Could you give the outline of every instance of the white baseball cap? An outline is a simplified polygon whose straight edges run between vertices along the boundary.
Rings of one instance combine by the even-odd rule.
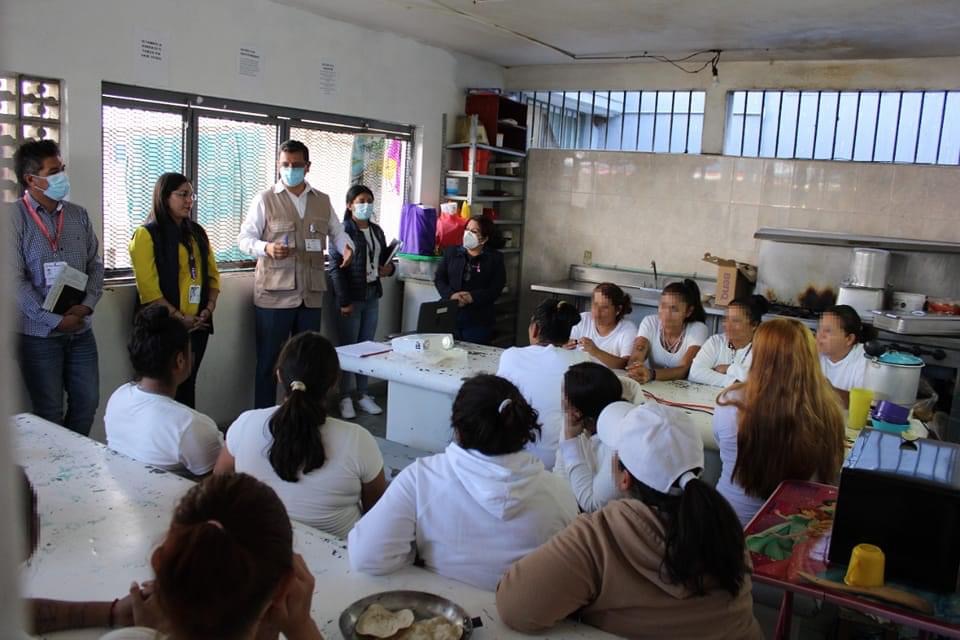
[[[615,450],[624,466],[637,480],[655,490],[665,494],[670,493],[678,479],[687,472],[704,468],[704,459],[702,439],[690,417],[681,410],[650,402],[642,405],[634,405],[628,402],[620,401],[608,405],[601,413],[597,422],[597,433],[603,443]]]

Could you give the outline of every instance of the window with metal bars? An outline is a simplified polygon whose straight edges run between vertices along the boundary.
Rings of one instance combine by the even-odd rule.
[[[583,149],[669,153],[699,153],[701,149],[705,96],[704,91],[577,91],[523,92],[514,93],[514,97],[528,104],[528,148]]]
[[[12,164],[12,159],[17,147],[25,141],[48,139],[59,142],[61,122],[61,81],[16,73],[0,73],[0,156],[3,165],[0,169],[0,186],[4,202],[14,202],[21,194]]]
[[[345,193],[352,184],[365,183],[374,192],[378,222],[389,237],[398,235],[400,210],[407,196],[413,127],[343,116],[104,83],[102,112],[103,136],[104,262],[114,277],[131,268],[127,246],[134,229],[145,221],[151,210],[154,183],[161,174],[172,170],[189,176],[197,191],[196,219],[206,230],[221,267],[250,267],[253,259],[239,250],[235,239],[253,196],[276,182],[279,142],[291,138],[303,141],[310,151],[311,168],[306,178],[312,186],[328,194],[336,210],[342,215]]]
[[[726,155],[760,157],[960,165],[960,91],[815,91],[755,90],[731,92],[728,96],[724,149]]]

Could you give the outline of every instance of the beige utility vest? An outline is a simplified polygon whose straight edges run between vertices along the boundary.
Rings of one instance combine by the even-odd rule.
[[[265,223],[261,239],[267,242],[283,243],[285,239],[291,248],[291,255],[284,259],[275,259],[267,255],[258,258],[255,274],[254,302],[256,306],[266,308],[296,308],[302,303],[311,308],[320,308],[326,286],[326,276],[323,250],[307,251],[307,239],[318,240],[321,248],[325,249],[330,219],[334,213],[328,196],[312,189],[308,192],[305,214],[302,220],[289,194],[284,191],[277,193],[271,187],[260,195],[264,203]]]

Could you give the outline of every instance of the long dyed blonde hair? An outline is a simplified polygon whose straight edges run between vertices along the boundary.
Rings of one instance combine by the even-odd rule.
[[[821,371],[815,340],[810,330],[795,319],[776,319],[760,324],[753,339],[753,359],[746,382],[733,385],[718,396],[718,404],[736,406],[738,411],[737,459],[731,476],[750,496],[767,498],[782,480],[816,480],[824,482],[835,482],[843,460],[845,431],[844,420],[838,397]]]

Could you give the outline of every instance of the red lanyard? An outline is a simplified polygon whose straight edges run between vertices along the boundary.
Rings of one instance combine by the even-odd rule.
[[[61,202],[54,213],[59,213],[59,219],[57,225],[56,237],[52,238],[46,226],[30,202],[25,193],[23,200],[31,216],[41,232],[50,244],[51,248],[54,253],[58,252],[59,240],[62,232],[64,221],[63,206]]]

